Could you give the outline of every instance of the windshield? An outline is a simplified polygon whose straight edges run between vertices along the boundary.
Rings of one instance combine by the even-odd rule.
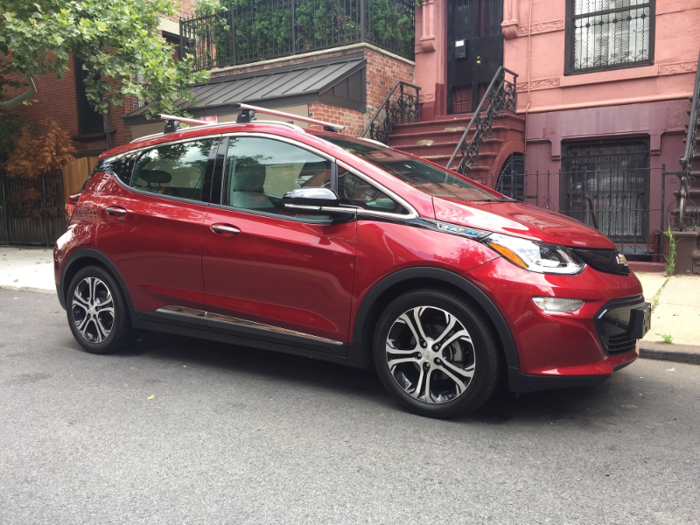
[[[432,196],[465,201],[498,201],[503,199],[500,195],[488,192],[458,176],[395,150],[359,140],[352,140],[347,137],[327,135],[317,135],[398,178],[416,188]]]

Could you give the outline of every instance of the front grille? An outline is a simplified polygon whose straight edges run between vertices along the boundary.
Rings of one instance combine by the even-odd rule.
[[[636,350],[636,339],[631,335],[633,327],[631,322],[632,310],[644,306],[644,299],[642,295],[610,301],[604,305],[595,317],[595,326],[604,351],[608,355],[616,355]]]
[[[574,248],[573,251],[581,260],[596,270],[607,273],[624,275],[628,275],[630,271],[626,263],[621,262],[618,251],[614,249],[588,249]]]
[[[636,339],[630,339],[629,334],[621,334],[616,336],[611,336],[607,338],[607,353],[610,355],[615,355],[631,351],[636,348]]]

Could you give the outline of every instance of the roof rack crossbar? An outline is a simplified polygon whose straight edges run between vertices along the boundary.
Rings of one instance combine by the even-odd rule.
[[[154,117],[159,120],[176,121],[193,125],[207,125],[212,123],[210,122],[200,120],[170,115],[164,114],[158,114]]]

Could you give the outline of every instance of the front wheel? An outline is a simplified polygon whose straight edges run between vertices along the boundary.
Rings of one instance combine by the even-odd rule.
[[[437,289],[420,289],[403,294],[390,303],[382,314],[375,332],[373,348],[374,361],[381,381],[393,397],[403,406],[420,415],[438,418],[447,418],[476,409],[491,397],[496,388],[501,364],[500,352],[488,319],[480,310],[457,294]]]
[[[66,300],[68,322],[75,339],[88,352],[98,354],[109,354],[122,350],[131,342],[133,334],[126,302],[118,283],[108,271],[98,266],[89,266],[79,270],[70,283]]]

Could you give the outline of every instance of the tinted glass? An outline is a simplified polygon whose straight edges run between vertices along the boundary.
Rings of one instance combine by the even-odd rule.
[[[105,159],[99,163],[95,169],[95,171],[111,172],[120,179],[125,184],[129,186],[137,153],[133,152],[128,152],[123,154],[118,155]]]
[[[338,183],[338,193],[340,200],[340,204],[353,205],[364,209],[388,213],[407,214],[407,210],[374,186],[364,180],[345,170],[339,166]]]
[[[171,144],[148,150],[137,161],[131,183],[132,187],[149,192],[194,200],[204,200],[202,190],[206,176],[213,170],[213,159],[209,160],[216,141],[212,139],[203,140],[184,143]]]
[[[391,174],[414,187],[432,196],[465,201],[491,201],[501,199],[500,195],[488,192],[460,177],[446,170],[440,169],[429,164],[392,149],[374,145],[370,143],[338,136],[317,135],[322,138],[341,147],[349,152]]]
[[[230,137],[226,169],[225,204],[247,209],[287,215],[296,215],[284,209],[282,198],[289,191],[300,188],[313,188],[320,187],[331,188],[331,162],[297,146],[274,140],[254,137]]]

